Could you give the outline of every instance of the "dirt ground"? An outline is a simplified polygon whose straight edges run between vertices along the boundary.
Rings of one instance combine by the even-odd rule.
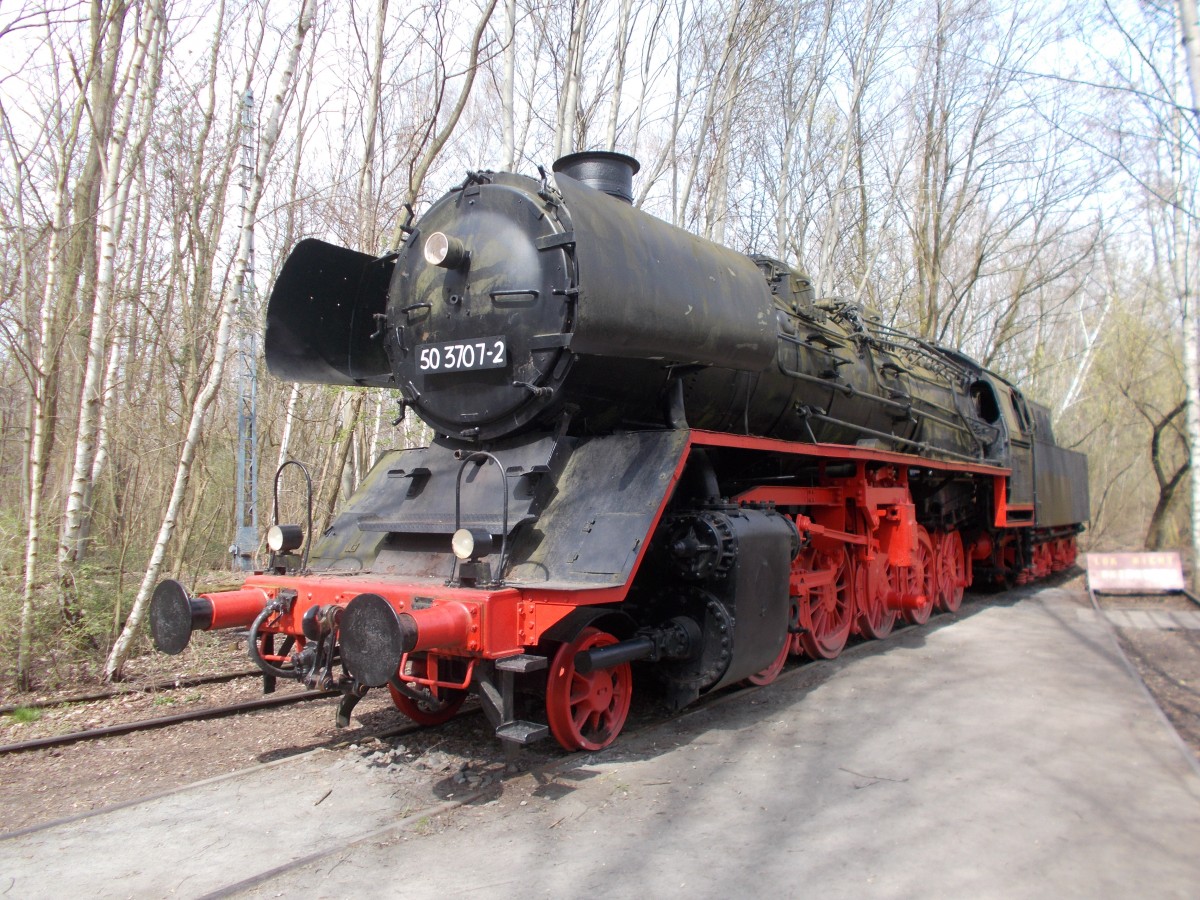
[[[200,780],[321,747],[344,747],[368,762],[410,760],[417,771],[438,774],[472,784],[504,761],[503,753],[478,711],[433,730],[408,730],[409,721],[394,708],[386,692],[374,691],[356,708],[352,727],[340,732],[333,726],[335,700],[320,700],[231,718],[202,721],[63,747],[0,755],[0,834],[168,790]],[[247,678],[233,682],[145,692],[134,691],[100,702],[75,703],[38,710],[34,721],[21,721],[11,715],[0,716],[0,745],[68,732],[178,713],[187,709],[222,705],[261,696],[261,679]],[[1117,634],[1125,652],[1185,741],[1200,757],[1200,632],[1121,628]],[[150,656],[136,662],[135,680],[150,681],[248,669],[244,649],[239,642],[207,636],[179,657]],[[1104,598],[1103,607],[1198,609],[1185,598]],[[521,751],[519,766],[536,766],[562,754],[551,740]],[[635,700],[634,719],[654,718],[658,711]],[[1077,589],[1081,605],[1088,605],[1080,575],[1061,585]],[[19,704],[52,697],[0,696],[0,704]],[[377,739],[372,734],[398,729],[404,732]],[[279,692],[300,690],[300,686],[280,684]],[[83,684],[74,686],[74,694],[96,688]]]
[[[1115,632],[1120,646],[1158,704],[1189,748],[1200,760],[1200,631],[1180,629],[1136,629],[1115,627]],[[1095,601],[1101,610],[1136,610],[1198,612],[1200,607],[1183,594],[1098,594]],[[1060,585],[1075,591],[1082,606],[1089,606],[1085,573],[1076,571]]]
[[[1189,747],[1200,757],[1200,652],[1200,631],[1119,630],[1119,637],[1126,655],[1134,665],[1158,703]]]
[[[0,754],[0,835],[167,791],[202,780],[320,748],[343,748],[371,766],[405,760],[419,779],[433,775],[477,786],[482,773],[504,767],[508,760],[472,699],[454,721],[434,729],[418,729],[393,706],[387,691],[374,690],[355,707],[350,729],[335,728],[336,698],[321,699],[227,718],[198,721],[59,747]],[[0,746],[83,730],[161,717],[261,698],[262,678],[251,677],[223,683],[139,691],[139,685],[249,669],[243,641],[197,633],[191,646],[180,656],[149,655],[134,661],[122,694],[111,699],[43,707],[21,716],[0,715]],[[1,706],[29,705],[102,690],[97,684],[75,684],[56,692],[0,695]],[[520,767],[538,765],[563,754],[551,740],[521,752]],[[302,692],[300,684],[280,682],[276,694]],[[640,710],[641,717],[653,716],[652,710]]]
[[[357,706],[351,728],[339,732],[334,726],[334,700],[322,699],[230,718],[199,721],[72,745],[0,755],[0,834],[156,793],[321,746],[355,743],[373,732],[407,724],[385,693],[375,692]],[[138,685],[204,674],[244,671],[251,668],[242,642],[200,634],[195,644],[177,658],[154,654],[135,660],[122,694],[111,699],[38,708],[22,716],[0,715],[0,744],[10,744],[87,729],[173,715],[193,709],[216,707],[262,697],[262,678],[251,677],[223,683],[144,691]],[[77,684],[54,693],[4,696],[0,702],[10,706],[58,699],[99,690],[96,684]],[[300,684],[279,683],[277,694],[302,691]]]

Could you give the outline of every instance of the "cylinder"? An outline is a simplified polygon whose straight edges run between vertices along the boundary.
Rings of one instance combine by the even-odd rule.
[[[341,619],[338,638],[343,661],[349,673],[361,684],[370,687],[382,686],[397,675],[403,655],[414,648],[416,636],[411,617],[398,615],[392,604],[378,594],[364,593],[353,598],[346,607]]]
[[[583,651],[576,654],[574,661],[576,671],[582,674],[587,674],[595,670],[609,668],[625,663],[647,658],[655,652],[655,643],[650,637],[639,637],[600,648]]]

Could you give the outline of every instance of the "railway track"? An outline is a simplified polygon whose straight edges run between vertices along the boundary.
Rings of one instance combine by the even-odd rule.
[[[262,677],[262,672],[256,668],[236,672],[179,678],[161,679],[145,683],[125,685],[118,688],[11,704],[0,705],[0,715],[9,715],[20,709],[45,709],[83,703],[99,702],[139,693],[156,693],[169,690],[213,684],[226,683],[248,677]]]
[[[273,708],[337,696],[337,692],[305,691],[306,692],[274,695],[243,702],[199,709],[168,716],[157,717],[40,738],[0,746],[0,755],[57,747],[108,737],[158,729],[188,722],[222,718],[260,710]]]

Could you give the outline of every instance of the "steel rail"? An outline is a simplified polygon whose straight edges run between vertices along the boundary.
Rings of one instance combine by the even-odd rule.
[[[187,722],[227,717],[253,711],[337,696],[339,692],[306,691],[298,693],[272,696],[221,707],[210,707],[174,715],[119,724],[5,745],[0,745],[0,755],[72,744],[107,737],[166,727]]]
[[[10,704],[0,705],[0,715],[9,715],[19,709],[41,709],[80,703],[96,702],[141,693],[152,693],[201,685],[223,683],[246,677],[263,675],[261,671],[256,668],[237,672],[161,680],[139,685],[128,685],[120,688],[99,692]]]

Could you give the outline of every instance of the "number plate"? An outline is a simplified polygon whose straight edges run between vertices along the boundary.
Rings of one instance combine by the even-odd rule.
[[[480,370],[502,368],[507,365],[506,340],[501,336],[492,336],[471,341],[421,344],[416,347],[416,358],[419,371],[430,373]]]

